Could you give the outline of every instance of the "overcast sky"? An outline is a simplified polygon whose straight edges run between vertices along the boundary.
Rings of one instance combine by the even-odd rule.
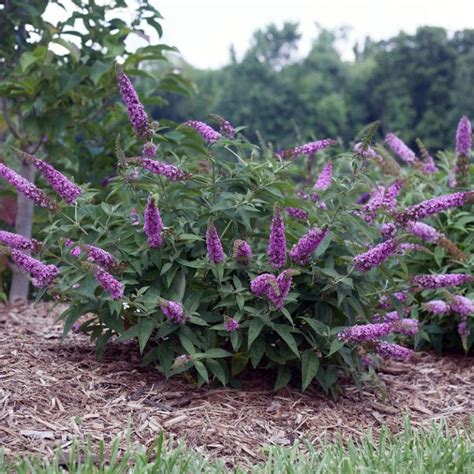
[[[272,0],[151,0],[165,18],[163,41],[178,47],[186,60],[197,67],[206,68],[217,68],[228,62],[230,45],[234,44],[239,56],[246,50],[253,32],[272,22],[280,24],[288,20],[299,21],[302,35],[301,52],[306,52],[316,32],[315,22],[326,28],[345,26],[352,28],[348,43],[339,45],[339,49],[346,59],[351,59],[352,44],[357,40],[363,41],[366,35],[376,39],[388,38],[402,30],[410,33],[415,31],[418,26],[426,25],[441,26],[451,31],[467,28],[474,28],[474,0]]]

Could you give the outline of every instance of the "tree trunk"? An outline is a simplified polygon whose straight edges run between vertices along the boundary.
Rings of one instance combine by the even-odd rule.
[[[22,193],[17,193],[17,211],[15,225],[15,232],[26,237],[31,237],[32,233],[32,229],[34,206],[33,202],[25,197]],[[13,274],[9,297],[10,304],[16,301],[27,301],[28,297],[29,281],[28,276],[20,272],[16,265],[12,265]],[[19,174],[30,182],[34,182],[36,169],[29,163],[22,162]]]

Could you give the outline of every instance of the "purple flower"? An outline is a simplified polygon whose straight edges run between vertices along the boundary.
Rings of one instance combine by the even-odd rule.
[[[332,178],[333,165],[332,161],[329,161],[323,169],[316,182],[313,188],[315,190],[319,191],[323,191],[327,190],[330,186]]]
[[[16,249],[12,249],[11,253],[11,257],[14,263],[23,271],[30,274],[32,277],[32,284],[36,287],[45,287],[51,284],[54,279],[58,276],[59,272],[58,268],[53,265],[47,265]]]
[[[388,358],[402,360],[406,360],[410,358],[413,353],[411,349],[406,348],[397,344],[391,343],[384,341],[379,341],[377,344],[375,349],[378,355],[384,358]]]
[[[143,150],[142,152],[143,156],[150,158],[154,158],[156,155],[158,147],[154,143],[150,142],[148,142],[143,145]]]
[[[428,225],[421,222],[408,221],[405,226],[406,230],[417,237],[430,243],[436,243],[442,235],[441,233],[431,226]]]
[[[404,292],[396,292],[391,295],[391,296],[397,300],[402,303],[406,303],[408,298],[407,294]],[[379,300],[380,305],[382,308],[386,308],[390,307],[390,300],[389,296],[385,295],[383,295]]]
[[[450,306],[450,310],[463,316],[474,316],[474,301],[466,297],[459,295],[454,296]]]
[[[405,318],[395,322],[392,327],[394,332],[410,336],[416,335],[419,331],[419,324],[418,320],[413,319],[409,318]]]
[[[187,320],[187,316],[185,314],[183,306],[179,303],[174,301],[169,301],[164,300],[160,304],[161,309],[166,317],[177,324],[183,324]]]
[[[230,332],[236,331],[239,327],[239,323],[233,318],[227,318],[224,322],[223,326],[225,331]]]
[[[206,237],[207,253],[209,258],[211,262],[216,263],[220,263],[224,262],[225,257],[221,241],[217,230],[212,222],[209,222],[206,233]]]
[[[425,175],[428,175],[436,173],[439,171],[435,164],[434,159],[430,156],[429,156],[424,160],[423,164],[422,171]]]
[[[234,138],[235,134],[235,130],[233,126],[232,126],[230,122],[224,119],[220,119],[222,120],[219,120],[220,133],[224,136],[230,139]]]
[[[184,125],[193,128],[203,139],[209,143],[213,143],[220,139],[222,135],[211,127],[203,122],[190,120],[184,123]]]
[[[360,204],[361,205],[365,204],[369,201],[371,197],[370,193],[366,192],[365,192],[356,200],[356,204]]]
[[[117,68],[117,77],[119,89],[124,103],[127,109],[130,120],[133,127],[138,138],[149,136],[151,133],[146,112],[131,82],[124,72],[119,68]]]
[[[403,181],[397,181],[387,188],[383,186],[379,186],[371,192],[370,198],[363,209],[364,219],[369,223],[373,222],[377,215],[378,210],[384,209],[391,213],[394,212],[398,204],[396,198],[403,186]]]
[[[471,153],[472,143],[472,132],[471,123],[469,119],[464,115],[460,120],[458,126],[456,134],[456,153],[458,156],[461,155],[469,158]]]
[[[382,337],[386,336],[391,333],[392,329],[392,325],[389,323],[378,323],[372,324],[359,325],[348,328],[341,331],[337,336],[339,340],[350,343],[369,342],[376,340]]]
[[[88,259],[91,262],[99,265],[104,268],[109,269],[116,267],[118,265],[117,261],[113,255],[106,251],[95,246],[87,244],[85,247],[87,251]]]
[[[326,229],[312,228],[309,232],[302,237],[292,248],[290,252],[290,257],[293,262],[302,265],[308,264],[310,258],[313,253],[318,247],[329,232],[327,228]]]
[[[251,246],[244,240],[238,239],[234,241],[233,252],[233,258],[238,262],[247,265],[249,264],[253,254]]]
[[[451,310],[450,309],[449,305],[445,302],[441,300],[431,300],[431,301],[424,303],[424,309],[429,312],[435,315],[442,315],[447,313]]]
[[[276,279],[279,291],[279,295],[275,295],[275,297],[269,297],[270,299],[277,309],[281,309],[284,305],[284,302],[287,296],[292,284],[292,279],[294,275],[299,273],[292,269],[287,269],[282,272]],[[273,287],[270,288],[270,293],[272,293]]]
[[[70,255],[76,258],[80,256],[81,252],[81,250],[80,246],[74,246],[70,251]]]
[[[270,302],[278,309],[282,308],[284,304],[284,301],[289,291],[292,282],[292,278],[295,273],[295,271],[291,269],[283,271],[278,277],[268,273],[260,275],[251,281],[251,291],[254,295],[262,297],[267,297]]]
[[[163,176],[173,181],[183,180],[190,176],[185,172],[176,166],[155,160],[147,158],[142,158],[134,160],[137,164],[141,166],[145,169],[155,174]]]
[[[381,243],[373,247],[365,253],[357,255],[353,260],[354,265],[358,270],[366,272],[375,267],[379,265],[388,258],[394,254],[397,248],[397,240],[392,238]]]
[[[37,240],[30,238],[25,237],[21,235],[0,230],[0,243],[10,248],[21,250],[30,250],[36,253],[39,249],[41,244]]]
[[[56,193],[69,205],[73,203],[76,199],[82,193],[82,189],[53,167],[44,161],[39,159],[36,157],[31,155],[31,159],[34,166],[51,186]]]
[[[392,324],[396,323],[400,321],[400,317],[397,311],[392,311],[385,314],[386,315],[375,314],[372,319],[373,323],[387,323]]]
[[[404,222],[411,220],[417,221],[430,216],[451,208],[461,206],[465,204],[474,198],[474,191],[469,192],[459,192],[447,195],[440,196],[432,199],[427,200],[415,205],[411,206],[404,212],[398,216],[399,221]]]
[[[309,216],[309,213],[301,208],[287,207],[286,210],[287,214],[291,217],[297,219],[303,220],[307,220]]]
[[[381,234],[383,238],[388,239],[395,237],[397,231],[397,227],[392,223],[386,223],[381,226]]]
[[[385,138],[387,143],[392,150],[406,163],[412,164],[416,161],[416,156],[414,152],[400,139],[393,133],[388,133]]]
[[[273,268],[279,268],[285,265],[286,259],[286,246],[285,225],[279,208],[275,206],[272,222],[267,253],[270,264]]]
[[[47,208],[51,210],[55,210],[57,206],[53,201],[49,199],[45,193],[34,185],[11,169],[6,166],[2,163],[0,163],[0,177],[16,188],[18,192],[22,193],[27,198],[33,201],[42,208]]]
[[[163,223],[159,212],[155,204],[154,199],[150,196],[148,200],[144,215],[144,230],[147,237],[148,243],[150,248],[159,248],[163,243],[163,238],[162,234],[163,228]]]
[[[283,159],[286,159],[301,155],[312,155],[319,151],[337,143],[334,139],[323,139],[317,141],[308,143],[303,145],[287,149],[277,153],[277,156]]]
[[[421,245],[414,243],[407,243],[403,242],[405,243],[401,243],[399,247],[399,251],[401,255],[404,255],[409,252],[413,251],[428,252],[427,248]]]
[[[369,146],[367,146],[364,150],[363,144],[360,142],[354,146],[354,152],[357,154],[362,156],[367,159],[376,159],[378,158],[378,154]]]
[[[458,286],[463,284],[469,282],[473,281],[473,277],[469,275],[465,274],[434,274],[428,275],[418,275],[414,276],[410,279],[412,286],[417,287],[420,289],[435,289],[447,287],[452,286]]]
[[[73,333],[78,334],[82,332],[81,328],[82,324],[83,323],[77,322],[76,322],[72,325],[72,329]]]
[[[124,291],[124,286],[121,282],[117,281],[114,277],[100,266],[96,266],[95,273],[95,277],[98,282],[103,289],[114,299],[122,299]]]

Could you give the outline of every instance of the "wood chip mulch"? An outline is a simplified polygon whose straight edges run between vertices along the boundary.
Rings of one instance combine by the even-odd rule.
[[[443,357],[425,353],[408,363],[388,362],[380,373],[378,384],[362,392],[349,381],[343,385],[343,394],[335,401],[324,394],[316,383],[303,394],[295,388],[272,392],[270,380],[255,376],[244,383],[245,390],[196,388],[181,379],[167,380],[151,368],[140,368],[138,352],[134,344],[112,344],[101,361],[96,361],[93,346],[85,335],[73,335],[61,342],[61,325],[51,325],[59,310],[47,315],[50,305],[41,303],[35,306],[0,306],[0,445],[12,456],[28,453],[49,456],[58,445],[66,451],[73,438],[111,441],[117,434],[124,437],[130,424],[132,440],[149,446],[163,430],[167,439],[182,440],[207,455],[220,458],[232,465],[235,460],[244,458],[253,463],[264,458],[262,446],[270,444],[288,446],[300,438],[317,444],[320,439],[352,436],[358,438],[371,429],[376,433],[384,423],[394,432],[402,427],[404,414],[408,415],[415,426],[427,425],[432,420],[446,419],[450,425],[466,424],[474,413],[474,366],[472,357],[455,356]]]

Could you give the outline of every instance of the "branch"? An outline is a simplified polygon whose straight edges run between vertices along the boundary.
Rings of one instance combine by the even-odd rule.
[[[12,121],[8,111],[7,104],[7,100],[4,98],[2,98],[2,111],[6,122],[10,131],[13,135],[13,136],[19,140],[21,140],[21,136],[17,130],[16,129]]]

